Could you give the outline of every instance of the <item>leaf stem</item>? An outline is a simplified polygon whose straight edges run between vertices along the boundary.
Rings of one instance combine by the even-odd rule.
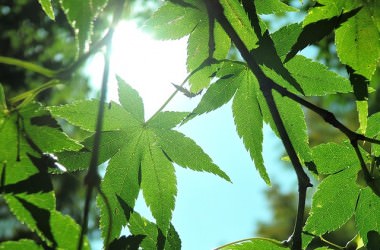
[[[116,25],[122,16],[122,12],[125,1],[123,0],[119,0],[121,3],[115,4],[116,8],[114,13],[112,25],[109,30],[105,43],[106,47],[104,68],[102,81],[101,92],[95,130],[93,149],[92,152],[88,171],[84,179],[84,182],[87,187],[85,205],[81,231],[79,241],[77,248],[79,250],[81,250],[83,246],[84,236],[87,230],[88,224],[89,207],[91,202],[92,192],[94,187],[100,190],[100,176],[98,172],[98,165],[99,151],[101,138],[101,134],[103,123],[105,104],[107,92],[110,64],[110,59],[112,48],[112,39]],[[110,232],[111,231],[107,231],[107,236],[105,240],[105,249],[109,248],[108,247]],[[109,230],[112,226],[112,217],[110,217],[109,220],[110,227]],[[104,198],[105,196],[101,191],[101,197]],[[108,204],[108,200],[105,198],[106,205]],[[110,211],[107,212],[111,213]]]

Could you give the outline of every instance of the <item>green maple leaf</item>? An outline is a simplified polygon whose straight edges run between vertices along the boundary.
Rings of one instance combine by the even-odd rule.
[[[156,38],[163,39],[178,39],[189,34],[187,50],[188,51],[187,64],[187,68],[190,73],[197,69],[197,72],[189,79],[191,86],[191,90],[195,93],[208,86],[213,74],[216,70],[217,66],[213,62],[208,60],[213,59],[220,60],[225,58],[230,48],[230,39],[216,21],[211,35],[209,19],[204,2],[199,0],[190,0],[188,1],[168,1],[154,13],[152,17],[145,23],[145,29],[153,33]],[[215,46],[209,47],[210,36],[214,37],[214,42]]]
[[[149,221],[136,212],[131,215],[129,222],[129,226],[130,232],[134,235],[140,235],[145,236],[140,245],[143,249],[162,249],[163,244],[165,246],[164,250],[174,250],[181,249],[181,241],[178,234],[175,229],[173,225],[170,225],[169,231],[167,237],[159,237],[160,231],[156,224]]]
[[[217,73],[218,80],[209,87],[196,108],[192,112],[186,121],[204,113],[210,112],[220,107],[228,102],[233,98],[233,103],[232,108],[236,129],[246,148],[249,152],[251,157],[254,161],[255,165],[264,181],[268,184],[271,183],[265,168],[262,156],[262,147],[263,137],[262,130],[263,120],[256,94],[258,90],[258,82],[246,65],[246,64],[238,62],[225,61]]]
[[[172,129],[186,117],[189,113],[181,112],[163,112],[159,113],[146,122],[142,119],[144,115],[143,103],[137,92],[119,78],[119,100],[121,104],[113,103],[105,108],[104,127],[105,141],[101,140],[99,155],[102,162],[110,159],[101,187],[111,208],[109,212],[103,200],[99,197],[98,201],[101,211],[101,217],[100,221],[103,237],[110,229],[111,239],[118,238],[122,227],[127,223],[140,190],[142,190],[144,198],[152,213],[161,232],[166,236],[170,227],[170,222],[175,204],[175,197],[177,193],[175,172],[173,162],[193,170],[210,172],[229,180],[228,176],[218,168],[196,143],[182,134]],[[63,118],[75,125],[88,130],[93,130],[96,118],[94,107],[98,107],[98,101],[90,100],[63,106],[53,107],[49,109],[55,116]],[[81,156],[75,152],[73,158],[66,154],[64,158],[72,162]],[[90,138],[82,144],[91,151],[92,139]],[[79,153],[88,155],[88,151]],[[112,228],[109,222],[112,218]]]

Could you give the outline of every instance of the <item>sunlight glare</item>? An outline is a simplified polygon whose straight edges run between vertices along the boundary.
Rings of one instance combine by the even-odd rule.
[[[148,34],[139,29],[135,22],[129,21],[120,23],[116,29],[113,40],[113,51],[111,59],[111,70],[109,90],[109,99],[114,100],[118,100],[117,91],[117,85],[113,75],[118,75],[139,92],[144,101],[145,109],[145,116],[150,117],[165,101],[175,89],[171,83],[179,84],[186,76],[186,39],[166,41],[161,41],[155,40]]]

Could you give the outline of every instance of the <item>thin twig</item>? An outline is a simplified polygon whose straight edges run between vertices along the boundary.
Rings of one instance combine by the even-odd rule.
[[[115,5],[116,7],[114,14],[113,21],[108,33],[107,40],[105,43],[106,47],[104,69],[101,90],[101,92],[95,130],[94,141],[89,168],[84,180],[85,184],[87,187],[85,205],[81,231],[80,236],[79,243],[77,249],[81,250],[83,246],[84,234],[86,233],[88,225],[88,219],[89,209],[91,201],[92,193],[94,187],[100,190],[100,176],[98,172],[98,161],[102,127],[103,125],[104,113],[108,82],[110,65],[110,59],[112,48],[112,39],[116,25],[120,19],[123,9],[125,1],[124,0],[120,0],[120,3]],[[109,209],[109,205],[108,200],[104,194],[105,193],[100,192],[101,197],[103,198],[106,204],[109,214],[111,213]],[[105,248],[107,249],[109,241],[110,230],[107,233],[105,244]],[[109,216],[109,223],[111,229],[112,226],[112,216]]]

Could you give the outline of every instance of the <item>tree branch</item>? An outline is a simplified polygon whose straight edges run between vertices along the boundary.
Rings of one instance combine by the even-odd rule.
[[[281,139],[290,158],[297,176],[299,189],[299,197],[297,215],[293,233],[289,240],[292,249],[301,249],[302,243],[302,228],[304,224],[304,218],[306,195],[307,188],[312,186],[309,178],[305,172],[294,148],[291,142],[273,97],[272,89],[275,83],[265,75],[245,45],[224,14],[223,6],[219,2],[218,0],[206,1],[207,8],[213,11],[215,17],[229,36],[239,51],[245,61],[247,62],[248,66],[252,72],[257,78],[261,89],[263,93],[278,131]]]

